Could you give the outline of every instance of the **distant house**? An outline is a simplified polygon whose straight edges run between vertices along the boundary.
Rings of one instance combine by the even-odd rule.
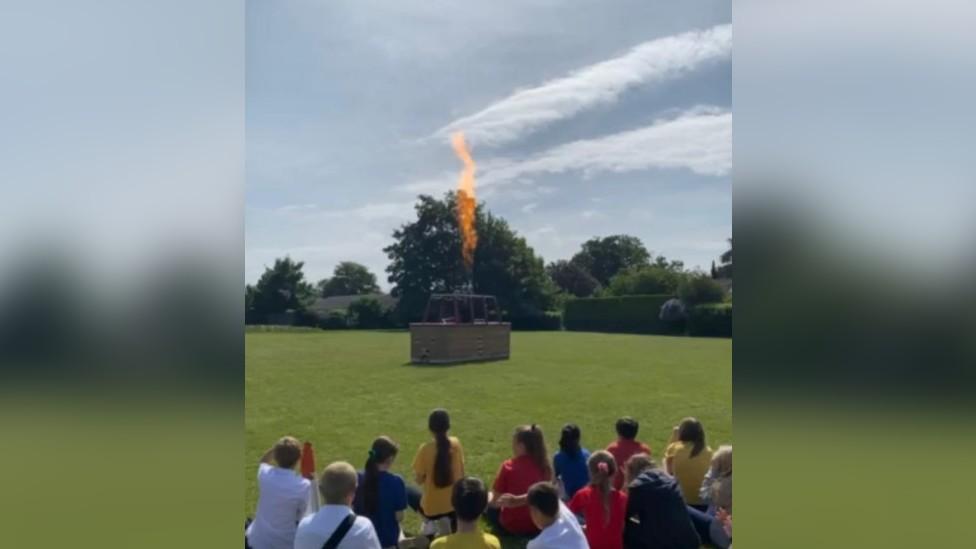
[[[361,295],[351,295],[333,296],[325,298],[318,298],[309,306],[309,310],[323,317],[333,310],[346,310],[354,302],[360,299],[369,298],[374,298],[380,303],[384,310],[390,310],[396,307],[398,299],[387,294],[365,294]]]

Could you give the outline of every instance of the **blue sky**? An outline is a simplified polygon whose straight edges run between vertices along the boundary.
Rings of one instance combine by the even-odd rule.
[[[276,2],[248,2],[246,44],[247,95],[246,280],[253,283],[274,259],[287,254],[305,262],[309,280],[326,277],[338,261],[353,260],[371,267],[386,288],[384,248],[394,228],[413,217],[412,201],[419,192],[438,195],[455,187],[460,166],[446,140],[451,131],[464,130],[478,166],[478,196],[492,212],[505,218],[546,261],[569,258],[588,237],[625,233],[639,236],[650,250],[704,269],[722,252],[731,233],[731,2],[556,2],[334,1],[291,0]]]

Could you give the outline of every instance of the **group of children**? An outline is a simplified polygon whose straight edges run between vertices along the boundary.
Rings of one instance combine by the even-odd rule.
[[[558,450],[550,462],[542,430],[536,424],[517,427],[512,439],[512,457],[502,463],[491,487],[478,478],[464,475],[464,451],[458,439],[448,435],[451,417],[442,409],[432,411],[427,422],[433,439],[419,447],[412,464],[416,488],[390,471],[399,450],[394,440],[381,436],[373,442],[362,472],[343,462],[330,464],[319,477],[318,491],[325,503],[317,512],[305,516],[310,482],[293,473],[302,451],[296,439],[285,437],[262,457],[258,474],[260,495],[255,518],[246,531],[246,547],[253,549],[379,549],[383,548],[500,549],[499,539],[478,526],[484,517],[496,534],[529,538],[528,549],[600,549],[649,548],[694,549],[705,543],[723,549],[731,546],[731,446],[723,446],[713,453],[706,443],[704,429],[698,419],[686,418],[675,427],[664,453],[663,469],[653,460],[651,448],[637,440],[639,425],[633,418],[621,418],[616,425],[618,438],[605,449],[592,452],[582,447],[580,427],[569,423],[562,430]],[[407,539],[400,530],[400,523],[408,506],[425,518],[420,535]]]

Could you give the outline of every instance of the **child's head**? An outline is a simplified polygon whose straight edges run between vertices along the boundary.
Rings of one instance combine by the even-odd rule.
[[[634,440],[637,436],[639,428],[639,423],[634,419],[630,417],[623,417],[618,419],[615,426],[618,436],[623,439],[630,440]]]
[[[326,504],[337,505],[351,505],[356,493],[358,481],[357,473],[353,466],[345,462],[334,462],[326,467],[323,471],[319,483],[319,490]]]
[[[605,491],[609,489],[611,481],[616,474],[618,468],[614,458],[610,453],[604,450],[593,452],[587,463],[589,471],[591,484],[599,487]]]
[[[732,475],[732,445],[722,445],[717,449],[713,455],[711,465],[711,469],[714,475],[719,477]]]
[[[379,495],[380,473],[381,469],[388,469],[392,464],[398,452],[398,446],[393,440],[385,436],[380,436],[374,440],[364,467],[363,492],[363,505],[368,515],[372,515],[378,512],[379,504]]]
[[[391,466],[398,453],[398,445],[390,437],[384,436],[380,436],[373,440],[371,448],[368,453],[368,457],[366,465],[366,470],[373,466]]]
[[[539,482],[532,485],[529,490],[527,496],[527,503],[529,507],[531,518],[533,522],[540,530],[544,529],[550,525],[558,518],[560,501],[558,491],[556,486],[549,482]]]
[[[573,456],[580,454],[580,446],[581,432],[579,427],[575,424],[569,423],[562,428],[561,435],[559,442],[560,450],[564,453]]]
[[[528,455],[533,461],[543,473],[544,478],[551,479],[551,468],[549,461],[543,433],[540,427],[535,424],[530,425],[524,425],[517,428],[513,437],[513,451],[515,456]]]
[[[455,482],[452,495],[452,504],[459,520],[466,522],[474,522],[478,520],[486,508],[488,503],[488,494],[485,485],[480,479],[473,477],[465,477]]]
[[[285,436],[278,440],[274,446],[272,452],[275,461],[279,467],[292,470],[301,458],[301,444],[296,438],[289,436]]]
[[[446,434],[450,428],[450,417],[446,409],[435,409],[430,414],[428,420],[428,427],[431,432],[436,435],[441,434]]]
[[[687,417],[682,420],[678,427],[678,440],[694,445],[690,454],[692,458],[696,456],[706,447],[704,429],[701,423],[694,417]]]
[[[632,456],[628,459],[624,466],[625,486],[627,486],[642,473],[648,470],[655,469],[657,466],[656,462],[646,453],[640,453]]]

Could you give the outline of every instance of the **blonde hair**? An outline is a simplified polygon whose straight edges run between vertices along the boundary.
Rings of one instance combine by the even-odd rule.
[[[721,445],[715,452],[712,457],[711,464],[712,475],[717,477],[728,476],[732,474],[732,445]]]
[[[640,453],[632,456],[628,459],[624,466],[625,480],[625,488],[637,477],[644,471],[657,468],[657,464],[651,456],[645,453]]]
[[[346,462],[335,462],[328,465],[323,471],[319,483],[319,490],[326,504],[340,505],[347,503],[347,498],[356,491],[358,480],[357,473],[354,467]]]
[[[590,476],[590,484],[598,488],[604,508],[604,523],[608,523],[610,519],[610,495],[612,488],[611,481],[617,473],[617,465],[613,456],[608,452],[604,450],[600,450],[592,453],[587,463]]]
[[[732,445],[724,445],[719,447],[714,454],[712,459],[711,466],[712,474],[715,479],[710,487],[711,491],[711,497],[714,504],[727,510],[731,510],[732,500]]]

